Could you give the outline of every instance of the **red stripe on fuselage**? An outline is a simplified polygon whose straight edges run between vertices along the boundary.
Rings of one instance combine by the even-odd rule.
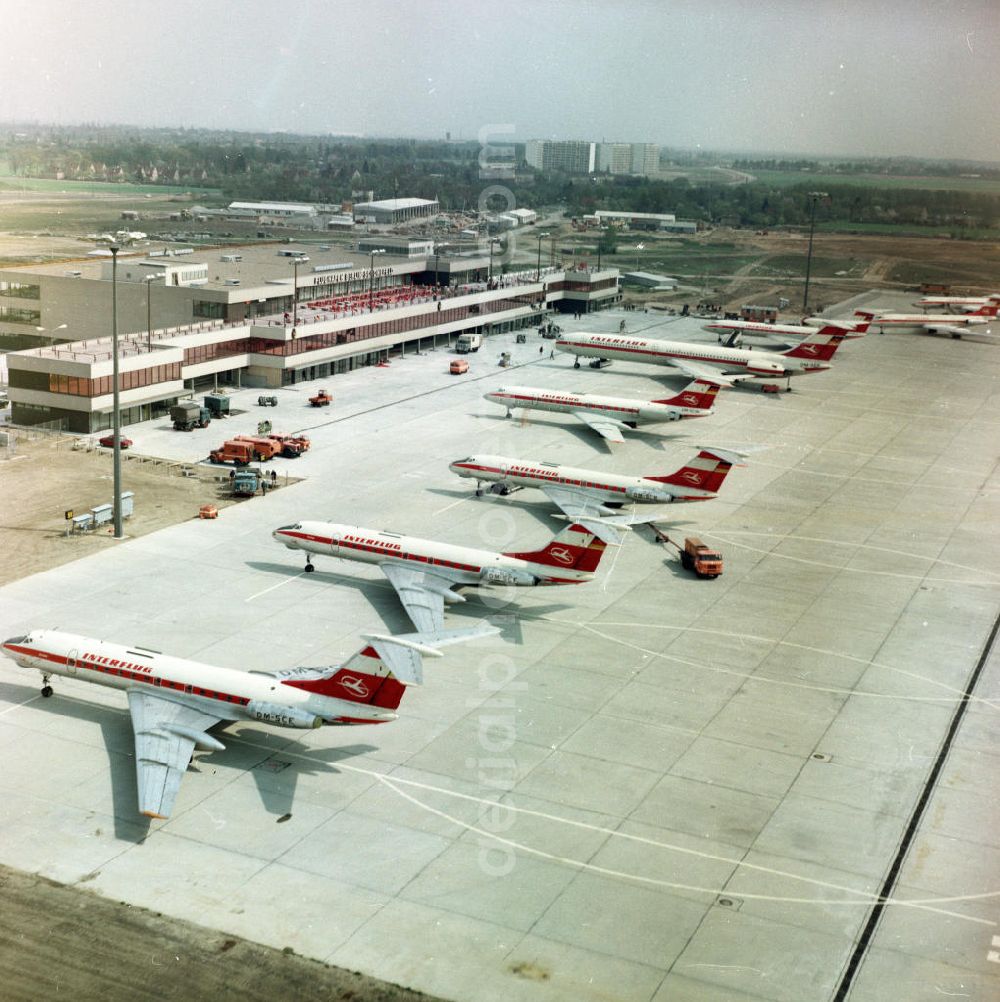
[[[171,689],[192,695],[245,706],[250,700],[246,697],[210,690],[169,679],[164,676],[134,671],[121,665],[106,665],[92,660],[88,660],[84,657],[75,659],[74,667],[135,681],[147,683],[155,687]],[[28,648],[17,645],[10,645],[8,649],[29,657],[68,667],[69,663],[68,657],[37,649]]]

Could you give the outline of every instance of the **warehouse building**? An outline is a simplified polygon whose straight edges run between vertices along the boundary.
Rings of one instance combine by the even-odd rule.
[[[353,207],[354,222],[359,222],[382,225],[395,225],[416,219],[430,217],[440,212],[440,206],[437,200],[430,200],[418,198],[396,198],[383,200],[355,203]]]

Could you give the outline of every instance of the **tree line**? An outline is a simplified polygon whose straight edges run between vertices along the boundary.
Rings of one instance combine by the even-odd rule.
[[[523,145],[510,148],[509,170],[498,178],[481,170],[479,143],[404,139],[379,140],[184,130],[113,129],[77,127],[30,133],[0,132],[0,155],[18,175],[95,178],[162,183],[221,189],[223,200],[265,200],[339,203],[371,189],[376,198],[417,197],[437,199],[446,210],[564,207],[569,215],[580,216],[602,209],[668,213],[705,224],[761,228],[809,226],[814,211],[816,224],[847,228],[869,224],[892,224],[914,229],[948,227],[955,235],[1000,227],[1000,195],[964,190],[945,190],[824,182],[827,198],[814,200],[808,175],[800,184],[782,185],[758,180],[738,185],[609,175],[585,176],[538,172],[523,165]],[[742,169],[831,169],[816,161],[776,159],[736,161]],[[871,171],[879,161],[857,161],[850,164]]]

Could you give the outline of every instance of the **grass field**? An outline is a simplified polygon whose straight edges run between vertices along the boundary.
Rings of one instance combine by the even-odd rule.
[[[159,195],[184,194],[189,193],[204,200],[211,198],[221,197],[221,190],[217,189],[162,185],[147,185],[124,182],[80,181],[25,178],[8,174],[0,173],[0,190],[17,191],[28,191],[57,194],[66,193],[86,193],[119,196],[142,195],[148,194]]]
[[[973,193],[1000,194],[1000,179],[985,179],[954,177],[906,176],[875,174],[851,174],[761,170],[754,172],[754,176],[759,182],[779,187],[807,184],[814,187],[823,186],[851,185],[870,188],[890,188],[932,190],[949,190]]]
[[[816,224],[816,232],[841,233],[850,233],[907,237],[925,237],[932,238],[949,237],[973,240],[997,240],[1000,235],[1000,230],[984,228],[960,228],[952,226],[917,226],[910,224],[872,223],[861,223],[844,220],[834,220]]]

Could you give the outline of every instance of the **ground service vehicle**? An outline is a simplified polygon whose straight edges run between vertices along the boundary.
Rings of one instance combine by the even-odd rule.
[[[310,448],[310,441],[308,437],[304,436],[295,436],[284,434],[274,433],[267,436],[270,439],[276,442],[280,447],[282,455],[289,458],[294,458],[299,456]]]
[[[194,427],[205,428],[210,424],[211,414],[207,407],[203,407],[193,401],[184,401],[170,408],[170,416],[175,430],[191,431]]]
[[[254,458],[258,461],[266,461],[281,453],[283,444],[269,437],[265,436],[237,435],[232,441],[250,444],[254,453]]]
[[[723,561],[720,553],[707,547],[698,537],[687,537],[684,542],[684,548],[679,552],[682,565],[685,569],[692,570],[700,577],[716,578],[723,572]]]
[[[228,417],[230,412],[230,401],[229,397],[223,394],[209,394],[204,399],[204,404],[214,418]]]
[[[482,335],[475,333],[466,333],[459,336],[456,342],[456,351],[461,354],[478,351],[482,344]]]
[[[212,463],[219,464],[231,462],[238,466],[248,465],[254,458],[254,449],[252,443],[230,440],[223,443],[220,448],[210,452],[209,458]]]
[[[315,407],[328,406],[332,402],[332,398],[325,389],[321,389],[316,395],[309,398],[309,403]]]
[[[277,407],[277,397],[273,395],[260,395],[257,400],[258,406],[268,406]]]
[[[450,374],[465,374],[469,369],[469,365],[467,361],[463,360],[453,360],[450,364]]]
[[[231,482],[232,490],[232,495],[237,496],[245,497],[255,495],[259,486],[259,479],[257,470],[244,469],[236,471]]]

